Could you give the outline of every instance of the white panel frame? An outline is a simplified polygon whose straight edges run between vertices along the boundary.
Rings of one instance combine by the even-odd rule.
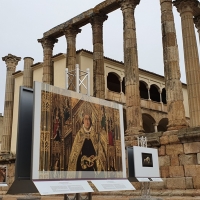
[[[158,157],[158,153],[157,149],[152,148],[148,148],[136,146],[133,146],[133,155],[134,163],[135,177],[138,178],[160,178],[159,165]],[[153,162],[153,167],[143,167],[142,164],[142,153],[147,153],[152,154]]]

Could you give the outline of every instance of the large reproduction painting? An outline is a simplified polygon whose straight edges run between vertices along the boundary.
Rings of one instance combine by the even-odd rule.
[[[43,83],[34,82],[34,115],[33,140],[32,163],[32,180],[42,180],[81,179],[89,180],[96,179],[113,179],[126,178],[125,154],[124,139],[123,114],[123,109],[122,105],[101,99],[96,98],[56,87]]]

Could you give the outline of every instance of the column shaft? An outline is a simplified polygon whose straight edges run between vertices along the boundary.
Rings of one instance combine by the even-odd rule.
[[[70,72],[74,71],[74,75],[75,73],[76,57],[76,35],[81,32],[81,29],[79,29],[75,27],[71,27],[67,29],[66,29],[64,33],[67,41],[67,51],[66,56],[67,54],[66,61],[66,68],[68,68],[68,72]],[[76,76],[72,77],[69,79],[73,82],[69,85],[69,89],[75,91],[76,87],[75,85],[76,81],[75,82],[75,77]]]
[[[90,23],[91,21],[93,36],[93,96],[105,99],[105,79],[104,64],[104,60],[103,41],[103,22],[107,19],[107,15],[101,14],[97,14],[92,17]]]
[[[164,70],[165,74],[165,82],[167,102],[168,118],[168,130],[177,130],[187,126],[187,123],[185,117],[185,111],[183,101],[182,82],[181,84],[180,77],[181,77],[180,72],[179,61],[178,48],[174,21],[174,17],[172,11],[172,0],[160,0],[161,10],[162,35],[163,47]]]
[[[185,64],[187,83],[188,97],[189,107],[190,121],[190,125],[191,127],[195,127],[200,126],[200,100],[199,102],[200,96],[200,76],[199,59],[197,45],[195,33],[194,29],[193,16],[193,8],[198,5],[198,1],[196,0],[177,0],[173,2],[174,4],[177,8],[178,12],[180,12],[182,27],[183,44],[184,48],[184,54]]]
[[[16,67],[18,63],[21,59],[20,57],[17,57],[11,54],[7,54],[9,55],[2,58],[2,60],[6,62],[7,68],[6,82],[5,95],[4,113],[3,124],[2,143],[1,153],[9,153],[10,151],[11,138],[12,128],[13,113],[14,89],[14,78],[12,74],[15,72]]]
[[[33,86],[33,72],[31,68],[31,67],[33,64],[34,59],[30,57],[25,57],[24,60],[24,65],[23,80],[23,86],[30,88],[34,87]]]
[[[57,39],[49,38],[41,38],[43,39],[38,39],[38,43],[39,42],[42,44],[44,57],[43,58],[43,82],[49,84],[53,85],[53,64],[52,60],[53,50],[54,44],[58,41]]]
[[[138,134],[139,132],[143,130],[142,127],[142,119],[140,102],[139,83],[139,76],[138,59],[137,50],[136,31],[134,15],[134,10],[136,6],[141,1],[137,0],[122,0],[121,3],[121,9],[123,14],[124,32],[124,58],[125,76],[126,104],[126,116],[127,120],[126,141],[126,145],[132,145],[131,143],[132,139],[131,137]]]

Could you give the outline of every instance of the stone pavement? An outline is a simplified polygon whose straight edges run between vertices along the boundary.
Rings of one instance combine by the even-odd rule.
[[[45,196],[41,196],[37,195],[33,196],[27,195],[2,195],[2,200],[23,200],[21,199],[28,200],[39,200],[37,199],[46,200],[64,200],[64,195]],[[110,195],[106,194],[104,195],[94,195],[92,196],[92,200],[137,200],[140,198],[137,196],[121,195]],[[152,200],[162,199],[163,200],[200,200],[200,196],[192,197],[174,196],[163,196],[161,197],[152,197]],[[73,198],[73,196],[70,196],[70,198]]]

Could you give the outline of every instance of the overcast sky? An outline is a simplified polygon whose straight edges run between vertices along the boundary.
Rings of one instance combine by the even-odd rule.
[[[43,33],[54,27],[87,10],[102,2],[101,0],[35,0],[31,1],[25,0],[0,0],[0,57],[4,57],[10,53],[22,58],[15,71],[23,70],[23,58],[26,57],[30,57],[34,58],[34,63],[41,62],[43,61],[43,50],[41,44],[36,40],[43,37]],[[137,40],[139,63],[139,68],[141,68],[164,76],[161,27],[161,23],[160,0],[141,0],[140,4],[136,7],[135,14]],[[104,55],[111,58],[119,61],[123,61],[123,22],[122,13],[120,9],[108,14],[108,18],[104,25]],[[92,33],[91,24],[82,27],[82,32],[77,35],[77,50],[82,48],[91,51],[93,50],[92,41]],[[179,14],[174,7],[175,26],[176,26],[178,44],[179,48],[180,65],[182,76],[181,81],[186,83],[185,76],[181,28],[181,22]],[[4,113],[5,82],[6,74],[6,64],[0,58],[0,113]],[[62,36],[55,45],[53,54],[62,53],[66,53],[66,39]]]

